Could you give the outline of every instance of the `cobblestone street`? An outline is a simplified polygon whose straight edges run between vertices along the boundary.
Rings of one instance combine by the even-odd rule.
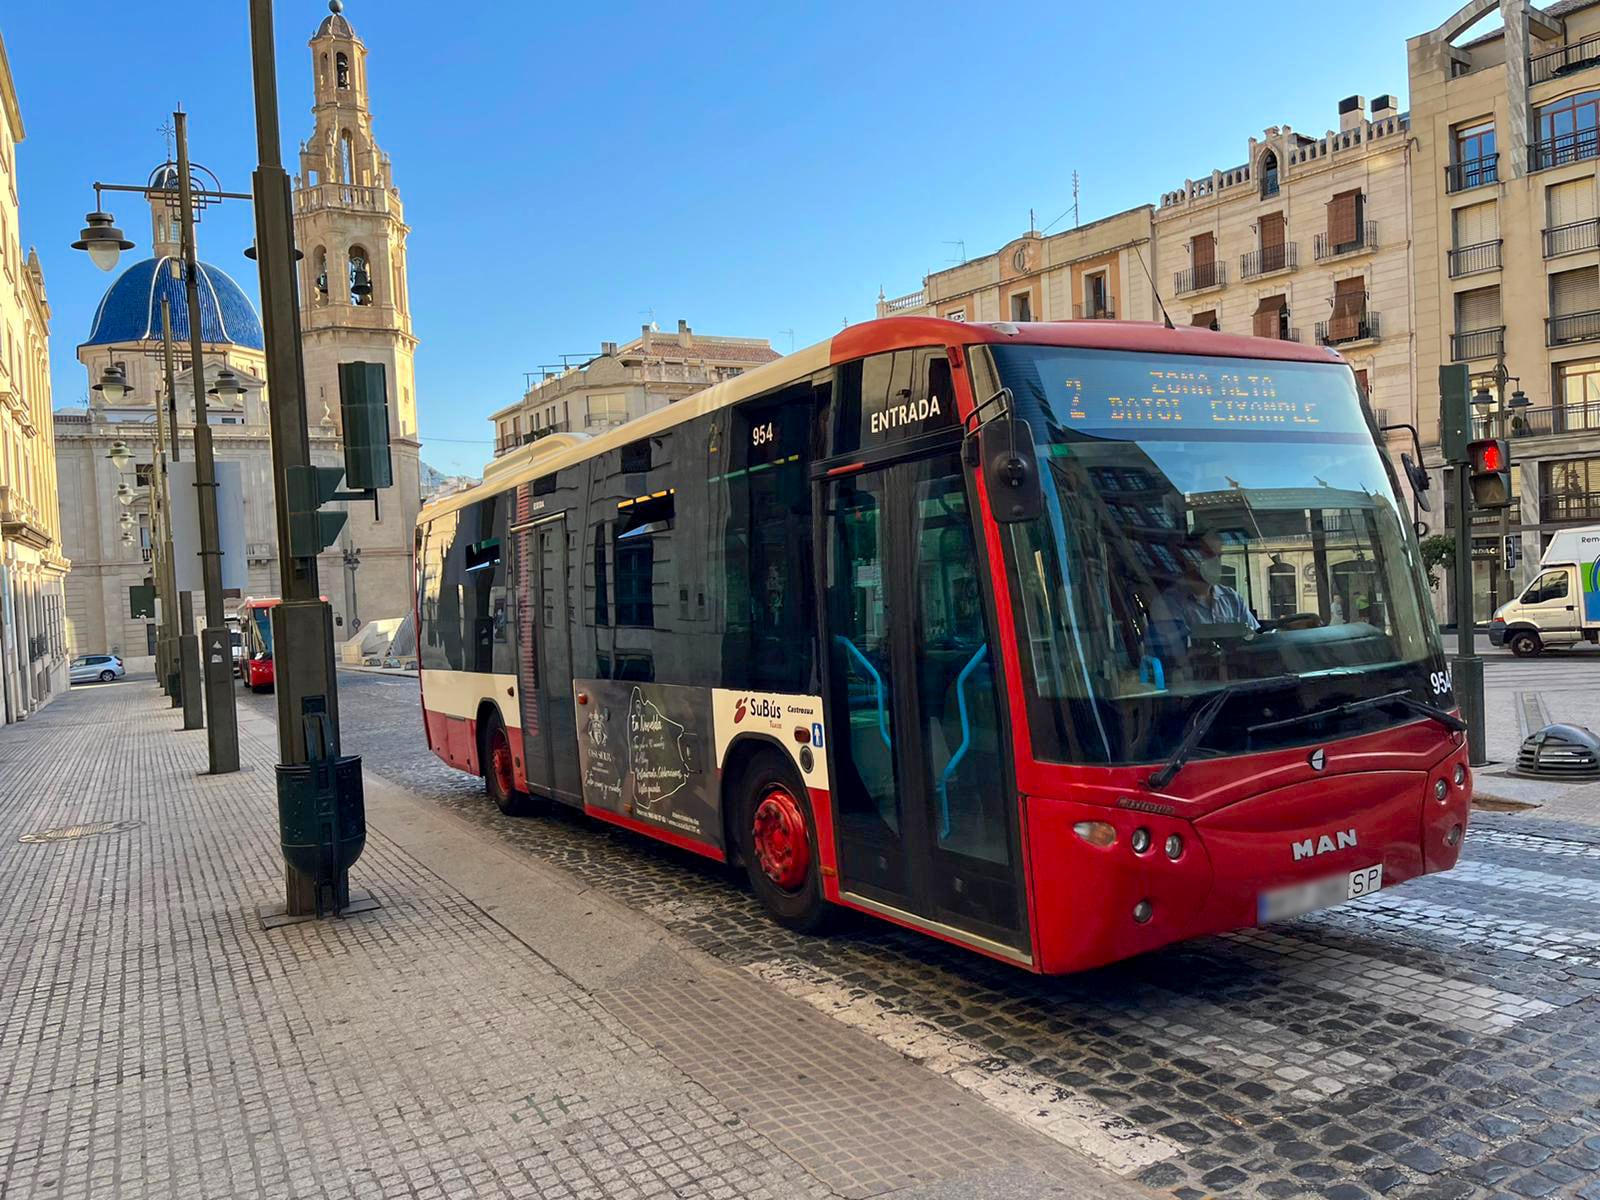
[[[343,675],[347,745],[377,770],[492,831],[509,846],[575,875],[722,960],[920,1062],[1025,1125],[1154,1190],[1190,1199],[1203,1195],[1456,1197],[1600,1195],[1600,827],[1519,814],[1477,813],[1460,868],[1285,925],[1187,944],[1081,977],[1042,980],[865,920],[825,939],[796,937],[768,922],[742,887],[694,857],[573,817],[504,819],[483,796],[481,784],[439,764],[417,736],[413,680]]]

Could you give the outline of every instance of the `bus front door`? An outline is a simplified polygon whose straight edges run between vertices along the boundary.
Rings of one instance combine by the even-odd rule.
[[[531,792],[580,803],[570,633],[571,618],[568,541],[564,516],[557,516],[519,532],[517,545],[522,609],[519,650],[526,771]]]
[[[999,716],[998,666],[985,613],[984,568],[970,515],[967,480],[956,448],[827,479],[821,487],[825,643],[829,651],[828,703],[830,763],[841,889],[854,901],[985,942],[1011,956],[1027,955],[1026,917],[1014,786]]]

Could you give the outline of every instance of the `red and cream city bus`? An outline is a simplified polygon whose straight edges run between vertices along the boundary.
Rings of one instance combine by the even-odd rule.
[[[488,794],[507,812],[555,802],[718,860],[742,863],[763,905],[789,927],[815,929],[833,905],[857,909],[1044,973],[1083,969],[1196,935],[1245,927],[1353,899],[1456,863],[1470,807],[1466,750],[1410,524],[1349,366],[1328,350],[1186,328],[1106,321],[1011,325],[897,317],[868,323],[603,434],[555,433],[492,463],[481,486],[430,505],[419,517],[417,561],[422,700],[429,746],[448,763],[485,777]]]
[[[273,635],[271,623],[271,609],[281,602],[279,598],[244,598],[237,611],[242,641],[242,648],[239,674],[243,685],[253,692],[272,690],[275,685],[275,670],[273,654]]]

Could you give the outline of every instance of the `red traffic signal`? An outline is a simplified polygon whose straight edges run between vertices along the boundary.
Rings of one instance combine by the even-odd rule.
[[[1511,503],[1510,453],[1507,443],[1500,439],[1484,439],[1469,443],[1468,450],[1470,488],[1474,507],[1482,509],[1503,508]]]

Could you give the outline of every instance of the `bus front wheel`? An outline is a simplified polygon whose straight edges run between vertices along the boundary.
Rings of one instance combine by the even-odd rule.
[[[501,812],[507,815],[528,815],[533,809],[531,797],[516,788],[510,739],[503,721],[498,712],[492,712],[480,734],[480,756],[486,792]]]
[[[795,780],[793,770],[775,753],[762,753],[751,759],[740,782],[737,830],[740,850],[753,890],[763,905],[780,924],[801,933],[819,932],[827,922],[830,907],[822,894],[815,833],[807,790]]]

